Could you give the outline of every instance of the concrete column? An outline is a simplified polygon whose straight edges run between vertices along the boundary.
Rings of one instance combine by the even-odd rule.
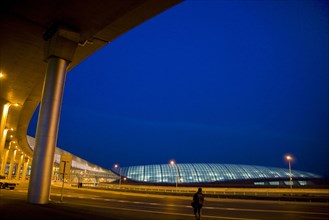
[[[51,180],[53,181],[54,180],[55,168],[55,164],[54,162],[53,166]]]
[[[9,151],[10,150],[6,149],[5,148],[2,160],[1,168],[0,173],[2,175],[6,174],[5,173],[6,166],[8,157]]]
[[[26,158],[28,159],[24,162],[22,174],[21,181],[25,181],[26,179],[27,170],[29,163],[29,158]]]
[[[9,101],[3,100],[5,99],[0,98],[0,117],[1,115],[0,120],[0,130],[2,127],[2,117],[5,104]],[[1,133],[0,136],[1,138]]]
[[[11,149],[12,153],[10,163],[8,174],[8,177],[6,177],[10,180],[12,179],[13,167],[14,169],[16,155],[17,151],[17,149]]]
[[[6,141],[7,133],[8,133],[8,129],[4,129],[2,132],[2,134],[0,140],[0,161],[3,156],[4,150],[4,149]]]
[[[1,115],[0,128],[0,159],[2,155],[5,145],[6,138],[8,130],[7,128],[6,130],[6,123],[9,109],[10,105],[9,103],[1,99],[0,102],[0,111]]]
[[[18,165],[16,169],[16,175],[15,179],[18,180],[19,180],[20,174],[20,172],[24,156],[25,155],[21,154],[19,160]]]
[[[3,131],[5,128],[7,118],[10,105],[9,103],[4,101],[5,100],[1,100],[0,103],[0,111],[1,115],[0,128],[0,138],[2,137]]]
[[[28,202],[38,204],[47,204],[49,200],[52,170],[54,159],[55,148],[57,144],[57,139],[62,101],[67,68],[72,59],[79,40],[79,35],[76,33],[60,27],[54,35],[49,37],[49,33],[46,32],[45,58],[48,63],[47,71],[44,82],[42,97],[39,113],[37,126],[35,147],[33,153],[33,158],[28,193]]]

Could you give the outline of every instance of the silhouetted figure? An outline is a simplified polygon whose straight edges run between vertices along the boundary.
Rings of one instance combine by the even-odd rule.
[[[203,206],[204,198],[204,194],[202,192],[202,188],[200,187],[197,192],[193,195],[193,200],[192,204],[194,211],[195,216],[197,220],[200,220],[201,218],[201,210]]]

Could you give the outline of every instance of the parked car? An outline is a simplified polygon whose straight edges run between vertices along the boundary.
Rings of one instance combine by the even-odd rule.
[[[8,189],[12,190],[15,189],[15,188],[17,184],[13,182],[6,180],[6,177],[4,175],[0,175],[0,189]]]

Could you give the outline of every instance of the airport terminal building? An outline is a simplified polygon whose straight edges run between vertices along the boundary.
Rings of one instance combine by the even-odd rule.
[[[70,177],[64,180],[73,184],[78,183],[82,183],[85,185],[94,186],[104,183],[113,183],[120,180],[124,183],[152,185],[173,185],[177,184],[181,186],[199,185],[224,186],[244,185],[249,186],[286,187],[290,187],[290,173],[288,169],[271,167],[247,165],[211,163],[185,163],[145,165],[113,168],[110,170],[99,166],[81,158],[76,156],[60,148],[56,147],[53,172],[52,181],[62,181],[62,177],[59,171],[59,166],[61,162],[61,154],[68,154],[72,155],[72,163]],[[320,175],[304,171],[292,170],[291,174],[293,186],[300,186],[317,185],[322,182],[324,178]],[[28,143],[33,151],[35,143],[35,138],[27,135]],[[12,175],[17,177],[17,172],[22,172],[21,168],[16,165]],[[6,172],[8,176],[10,164],[8,162]],[[30,175],[30,165],[26,175],[28,179]]]
[[[54,161],[54,165],[53,170],[52,181],[56,182],[57,181],[62,181],[62,176],[60,172],[61,155],[66,154],[71,155],[72,157],[71,169],[69,177],[65,177],[65,182],[71,183],[73,184],[82,183],[85,185],[94,186],[103,183],[110,183],[116,181],[120,177],[110,170],[97,165],[90,162],[74,155],[73,154],[58,147],[57,146],[55,150]],[[35,137],[27,136],[28,143],[32,149],[34,149],[35,143]],[[30,167],[29,167],[27,176],[31,175],[30,174]]]
[[[176,183],[180,185],[208,185],[237,185],[237,184],[241,185],[290,186],[290,174],[288,169],[270,167],[246,165],[227,164],[207,163],[183,163],[179,164],[167,164],[149,165],[137,166],[123,167],[121,171],[122,178],[124,178],[128,181],[147,184],[171,185]],[[292,178],[292,184],[296,186],[314,185],[323,178],[319,175],[308,172],[292,170],[291,174]],[[112,170],[119,174],[118,170]]]

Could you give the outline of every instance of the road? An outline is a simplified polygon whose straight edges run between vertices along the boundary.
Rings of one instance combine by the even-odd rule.
[[[195,219],[190,204],[191,198],[186,197],[162,196],[105,191],[71,188],[65,188],[62,195],[61,188],[52,186],[51,191],[50,203],[46,205],[35,205],[26,202],[27,189],[22,188],[18,188],[14,190],[1,190],[0,195],[0,219],[16,219],[29,217],[39,219],[43,216],[47,216],[47,219],[102,219],[123,220],[127,219],[132,220],[176,220]],[[329,203],[323,203],[290,202],[276,201],[267,201],[224,199],[206,198],[205,205],[202,212],[202,219],[223,219],[246,220],[277,220],[300,219],[329,219]]]

